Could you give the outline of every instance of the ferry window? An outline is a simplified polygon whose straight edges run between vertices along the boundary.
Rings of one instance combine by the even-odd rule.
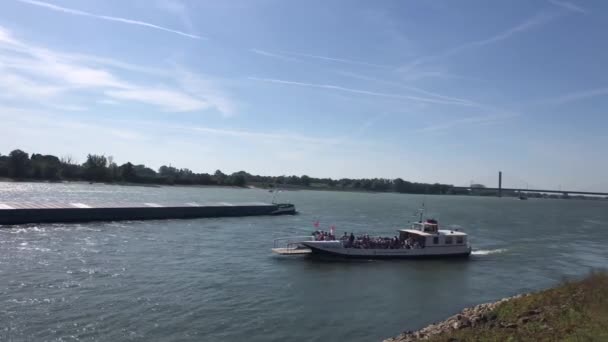
[[[456,239],[456,243],[459,244],[463,244],[463,238],[462,236],[458,236]]]
[[[452,244],[452,238],[451,236],[447,236],[445,239],[445,243],[448,244]]]
[[[433,237],[433,244],[438,244],[439,242],[439,238],[437,237]]]

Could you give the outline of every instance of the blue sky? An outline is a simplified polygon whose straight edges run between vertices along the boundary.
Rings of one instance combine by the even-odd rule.
[[[464,185],[473,181],[494,186],[498,169],[503,171],[506,186],[608,190],[608,161],[605,157],[608,95],[608,49],[606,42],[608,2],[600,1],[359,1],[211,1],[155,0],[61,1],[7,0],[0,3],[0,152],[5,154],[16,147],[31,152],[70,155],[82,163],[87,153],[111,154],[119,164],[128,161],[141,162],[156,168],[166,163],[200,172],[244,170],[266,175],[301,174],[322,177],[383,177]]]

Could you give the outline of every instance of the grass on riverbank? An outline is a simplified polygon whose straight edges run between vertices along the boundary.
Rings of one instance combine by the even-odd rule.
[[[608,273],[603,272],[591,274],[583,280],[566,282],[554,288],[535,293],[505,302],[496,307],[483,321],[471,326],[439,335],[427,340],[432,342],[457,341],[608,341]]]

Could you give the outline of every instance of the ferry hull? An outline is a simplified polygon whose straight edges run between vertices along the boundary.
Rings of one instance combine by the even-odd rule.
[[[467,247],[466,250],[446,252],[428,252],[424,249],[417,249],[403,250],[395,249],[391,250],[375,249],[363,249],[341,248],[324,248],[319,246],[315,246],[315,243],[301,243],[311,250],[310,256],[319,256],[336,258],[355,259],[435,259],[450,259],[465,258],[469,257],[471,253],[471,249]]]

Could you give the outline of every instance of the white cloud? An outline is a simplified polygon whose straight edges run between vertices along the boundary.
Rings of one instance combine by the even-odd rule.
[[[446,100],[435,98],[430,98],[414,96],[395,94],[376,92],[358,89],[348,88],[340,86],[324,84],[317,84],[283,80],[253,77],[249,77],[249,79],[257,81],[271,83],[287,85],[325,89],[357,94],[364,95],[381,97],[412,101],[425,103],[448,104],[466,106],[471,106],[472,104],[468,103],[464,103],[460,101]]]
[[[216,89],[212,82],[199,75],[179,67],[175,73],[176,80],[184,90],[184,91],[197,98],[204,98],[209,105],[215,108],[225,116],[231,116],[235,114],[236,110],[234,102],[228,98],[225,94]]]
[[[23,98],[31,100],[38,99],[45,99],[52,98],[65,91],[65,88],[56,86],[44,85],[37,83],[13,73],[8,72],[0,67],[0,90],[1,88],[0,97],[12,99],[18,99]]]
[[[567,94],[545,101],[547,103],[556,105],[561,104],[582,100],[595,97],[608,95],[608,86],[603,88],[598,88],[575,92]]]
[[[327,61],[334,62],[349,64],[363,66],[378,68],[393,68],[390,66],[384,65],[354,60],[344,58],[340,58],[324,56],[311,54],[282,51],[280,53],[291,55],[316,59]]]
[[[11,44],[15,44],[16,43],[8,30],[0,26],[0,42],[5,43]]]
[[[570,2],[565,1],[553,0],[549,0],[550,3],[556,6],[560,7],[569,11],[576,12],[584,14],[588,14],[588,11],[582,7],[577,5]]]
[[[541,12],[531,17],[516,25],[488,38],[464,43],[436,55],[427,56],[421,57],[399,68],[398,70],[404,72],[410,71],[417,66],[435,60],[448,57],[469,49],[471,48],[484,46],[508,39],[516,35],[546,24],[560,16],[553,13]]]
[[[180,19],[182,23],[188,30],[193,31],[193,26],[192,21],[190,18],[189,11],[185,4],[177,0],[156,0],[155,4],[158,8],[166,11],[175,15]]]
[[[410,86],[397,82],[389,81],[381,79],[371,77],[351,72],[339,71],[338,74],[350,77],[357,79],[369,81],[379,83],[396,87],[415,92],[423,94],[427,96],[435,97],[439,99],[448,101],[459,102],[465,105],[478,106],[482,105],[473,101],[465,99],[448,96],[429,91],[418,87]]]
[[[120,100],[128,100],[156,105],[165,111],[180,112],[184,112],[201,110],[209,108],[210,106],[207,102],[197,99],[186,94],[164,89],[142,88],[132,88],[134,89],[116,90],[109,90],[105,92],[105,95]]]
[[[94,56],[62,53],[39,47],[17,39],[7,30],[0,26],[0,90],[4,91],[4,97],[29,99],[42,97],[47,98],[56,97],[60,94],[78,95],[78,90],[84,89],[97,92],[104,97],[108,96],[115,100],[132,101],[154,106],[164,111],[186,112],[214,108],[224,115],[232,115],[235,109],[232,100],[217,89],[212,81],[181,68],[173,72],[156,68],[148,68],[106,58]],[[132,72],[144,73],[149,77],[159,78],[158,83],[167,84],[161,88],[145,86],[126,80],[110,69],[120,69]],[[71,105],[54,103],[51,107],[56,108]]]
[[[204,39],[203,37],[196,35],[184,32],[161,26],[137,20],[125,18],[95,14],[88,12],[60,6],[45,2],[33,0],[16,0],[24,3],[40,7],[59,12],[80,16],[90,17],[103,20],[146,27],[176,34],[190,38],[197,39]]]
[[[297,59],[288,57],[280,54],[274,53],[259,49],[250,49],[249,51],[256,54],[263,56],[268,57],[289,61],[295,62],[300,61]]]
[[[420,132],[435,132],[448,130],[458,126],[469,126],[490,125],[502,123],[507,120],[519,116],[518,114],[514,113],[499,113],[501,114],[485,115],[462,118],[454,120],[440,122],[436,124],[430,125],[418,130]]]
[[[119,102],[114,100],[108,99],[101,99],[103,100],[98,100],[97,103],[107,105],[117,105],[121,103]]]
[[[391,68],[393,67],[384,65],[352,60],[343,58],[330,57],[318,55],[309,54],[292,52],[283,51],[277,52],[272,52],[265,50],[259,49],[253,48],[255,49],[250,49],[250,51],[259,55],[280,59],[291,61],[301,61],[300,59],[292,58],[286,55],[302,57],[327,61],[353,65],[363,66],[377,68]]]
[[[283,134],[259,132],[248,131],[244,130],[221,129],[197,126],[191,127],[181,127],[179,128],[205,133],[217,135],[235,137],[253,139],[258,141],[263,140],[267,140],[287,142],[312,143],[313,144],[333,144],[339,142],[337,139],[329,139],[307,136],[295,133],[287,134]]]

